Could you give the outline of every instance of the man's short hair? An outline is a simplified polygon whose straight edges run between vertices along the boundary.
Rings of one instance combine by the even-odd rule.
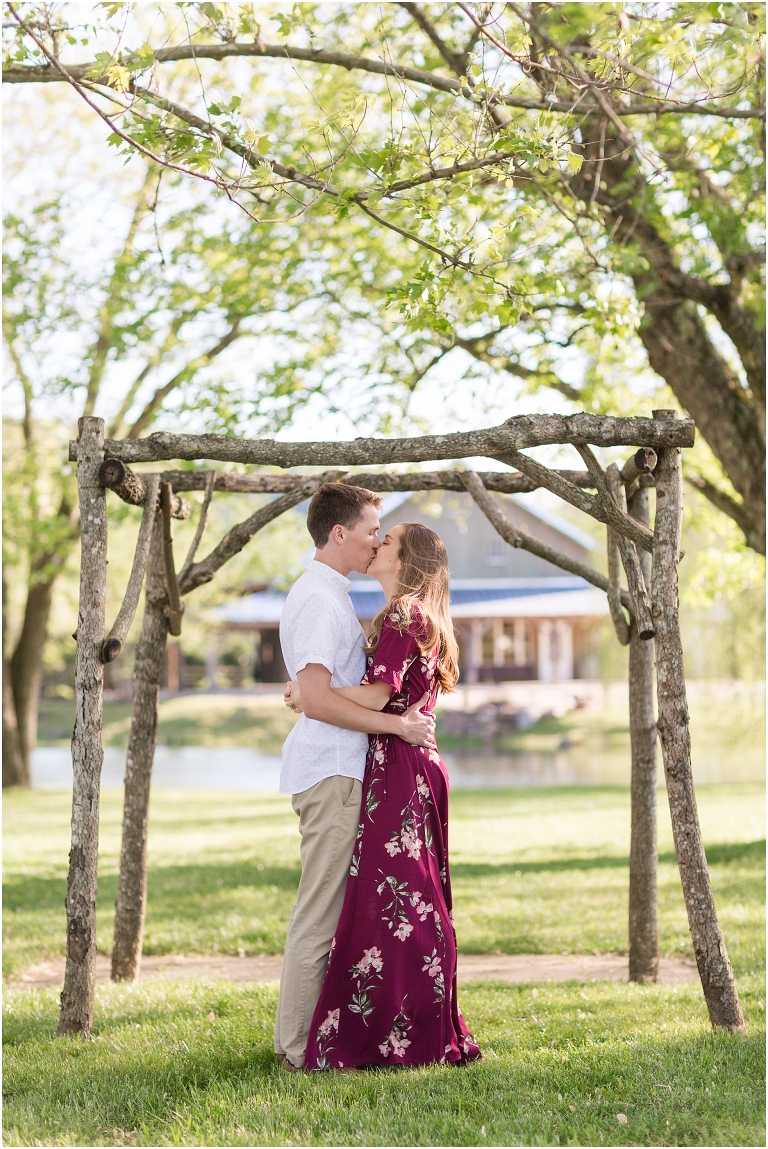
[[[331,482],[321,486],[311,499],[307,517],[307,528],[317,548],[326,546],[331,531],[336,524],[350,529],[359,519],[365,506],[370,505],[378,509],[381,505],[381,496],[367,489],[339,482]]]

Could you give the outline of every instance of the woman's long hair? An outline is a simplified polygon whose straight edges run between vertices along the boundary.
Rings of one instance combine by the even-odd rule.
[[[399,558],[402,563],[395,595],[373,620],[367,652],[373,652],[378,644],[385,615],[397,612],[400,629],[408,630],[414,620],[413,604],[418,603],[422,620],[421,625],[412,632],[423,655],[437,650],[437,676],[440,689],[444,694],[453,690],[459,678],[458,647],[449,610],[449,570],[445,545],[438,535],[426,526],[418,523],[403,523],[400,538]]]

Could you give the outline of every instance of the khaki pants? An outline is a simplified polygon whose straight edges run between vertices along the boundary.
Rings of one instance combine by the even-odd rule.
[[[274,1048],[277,1055],[286,1055],[293,1066],[302,1067],[312,1017],[319,998],[332,941],[340,917],[360,815],[362,785],[360,781],[344,776],[332,776],[321,781],[303,792],[292,796],[292,805],[299,818],[302,871],[297,897],[289,921],[275,1027]]]

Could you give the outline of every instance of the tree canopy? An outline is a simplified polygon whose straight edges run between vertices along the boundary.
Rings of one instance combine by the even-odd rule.
[[[413,382],[456,349],[531,386],[551,387],[575,404],[602,407],[600,380],[619,373],[632,341],[644,351],[629,368],[652,367],[694,419],[723,470],[688,474],[711,501],[736,521],[752,546],[764,551],[764,343],[761,226],[763,189],[762,4],[440,4],[330,5],[303,3],[292,6],[236,4],[101,4],[88,24],[71,5],[8,4],[6,81],[70,83],[104,122],[113,146],[210,185],[238,205],[266,235],[277,227],[322,229],[318,250],[337,240],[346,255],[335,284],[339,308],[354,322],[381,332],[372,361],[385,374],[403,369]]]

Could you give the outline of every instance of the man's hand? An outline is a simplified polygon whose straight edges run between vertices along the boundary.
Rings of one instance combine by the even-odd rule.
[[[300,688],[297,681],[289,681],[286,685],[283,697],[285,705],[294,712],[299,714],[303,713]]]
[[[423,714],[420,708],[429,700],[429,693],[425,692],[421,699],[406,710],[400,720],[402,729],[398,731],[398,736],[411,745],[436,748],[434,733],[435,722],[434,714]]]

